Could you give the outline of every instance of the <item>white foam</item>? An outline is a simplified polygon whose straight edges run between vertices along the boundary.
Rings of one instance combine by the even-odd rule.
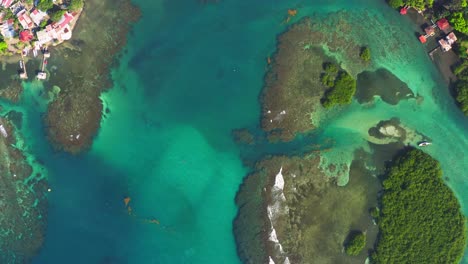
[[[6,130],[3,125],[0,125],[0,132],[3,136],[3,137],[7,138],[8,136],[7,132],[6,131]]]
[[[271,257],[270,255],[269,257],[269,264],[275,264],[275,263]]]
[[[279,241],[277,237],[276,231],[272,226],[269,236],[269,240],[276,243],[279,243]]]
[[[281,167],[279,172],[276,176],[275,179],[275,183],[273,187],[273,190],[279,190],[283,191],[284,187],[284,179],[282,173],[282,167]]]
[[[285,197],[283,192],[284,186],[284,179],[282,173],[282,167],[281,167],[279,172],[276,176],[275,179],[275,183],[272,188],[271,191],[271,198],[272,202],[267,208],[268,216],[272,222],[275,222],[277,217],[282,214],[283,214],[287,213],[288,209],[283,203],[286,201],[286,197]]]
[[[290,261],[288,257],[286,257],[284,261],[284,264],[290,264]]]
[[[275,178],[275,182],[271,189],[271,203],[267,207],[267,211],[268,217],[270,221],[270,231],[268,240],[274,243],[274,246],[276,250],[276,254],[280,256],[284,255],[284,252],[281,243],[280,243],[274,226],[277,219],[280,215],[288,214],[288,207],[284,203],[286,199],[283,192],[285,183],[282,173],[282,166],[279,171]],[[290,260],[286,258],[284,263],[288,264]],[[272,259],[270,258],[270,263],[274,263]]]

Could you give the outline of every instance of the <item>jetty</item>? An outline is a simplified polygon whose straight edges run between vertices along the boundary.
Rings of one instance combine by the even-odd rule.
[[[28,78],[26,66],[26,63],[23,56],[23,54],[22,52],[21,59],[19,62],[20,69],[19,71],[19,75],[20,79],[26,79]]]
[[[36,76],[38,80],[43,80],[47,79],[47,73],[45,72],[45,68],[48,62],[47,59],[48,58],[50,57],[50,52],[46,49],[44,49],[43,52],[43,56],[41,69],[37,74],[37,76]]]

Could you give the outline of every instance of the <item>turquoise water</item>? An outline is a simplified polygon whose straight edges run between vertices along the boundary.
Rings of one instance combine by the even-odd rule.
[[[463,204],[464,212],[468,214],[468,183],[464,173],[468,168],[466,155],[468,122],[455,107],[437,72],[413,35],[413,29],[407,19],[388,9],[382,1],[324,1],[264,0],[248,1],[222,0],[217,4],[203,5],[194,0],[180,1],[134,1],[142,8],[143,16],[130,35],[126,52],[113,72],[114,88],[102,95],[103,102],[110,111],[103,119],[99,133],[90,151],[78,156],[53,152],[44,137],[41,116],[45,109],[45,102],[39,98],[40,84],[25,84],[26,92],[24,99],[17,105],[3,105],[8,109],[16,109],[26,114],[22,131],[32,151],[48,169],[51,188],[46,243],[34,263],[238,263],[231,223],[237,212],[233,199],[248,169],[241,162],[241,149],[231,138],[231,129],[258,126],[259,112],[258,96],[261,88],[267,56],[274,52],[276,35],[286,28],[282,24],[288,8],[298,8],[299,14],[293,21],[308,15],[320,15],[339,10],[352,10],[361,29],[369,32],[361,38],[374,50],[382,50],[374,55],[375,67],[386,67],[407,84],[415,92],[425,97],[421,106],[410,100],[391,106],[379,101],[373,106],[364,106],[354,103],[339,117],[325,121],[323,130],[315,141],[333,138],[336,142],[333,151],[325,158],[350,162],[352,150],[366,145],[367,129],[383,119],[399,117],[404,125],[427,135],[435,144],[426,150],[441,162],[449,183]],[[391,48],[394,41],[385,33],[389,26],[398,31],[399,40],[407,44]],[[370,24],[358,22],[364,8],[376,19]],[[287,149],[264,146],[258,152],[281,152]],[[128,214],[123,201],[128,195],[133,214]],[[147,219],[158,219],[159,225],[147,223]]]

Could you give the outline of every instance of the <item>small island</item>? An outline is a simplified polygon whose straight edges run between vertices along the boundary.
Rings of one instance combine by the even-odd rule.
[[[349,236],[348,240],[345,245],[345,253],[351,256],[356,256],[360,254],[364,248],[366,244],[366,235],[362,232],[352,232]]]
[[[373,210],[373,216],[377,218],[380,233],[372,259],[374,263],[459,263],[463,255],[466,243],[466,220],[461,211],[460,205],[454,194],[442,180],[442,171],[438,162],[427,154],[417,149],[411,149],[398,157],[389,169],[383,184],[383,193],[380,210]]]

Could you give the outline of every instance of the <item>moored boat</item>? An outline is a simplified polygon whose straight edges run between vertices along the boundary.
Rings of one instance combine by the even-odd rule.
[[[426,141],[422,141],[418,143],[418,146],[423,147],[424,146],[428,146],[432,144],[431,142]]]

